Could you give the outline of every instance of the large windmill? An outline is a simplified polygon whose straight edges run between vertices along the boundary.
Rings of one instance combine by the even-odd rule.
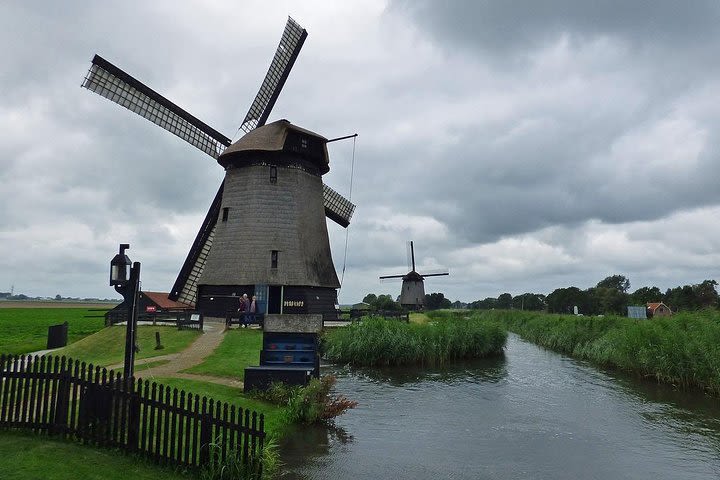
[[[330,170],[326,138],[283,120],[265,124],[305,40],[308,32],[289,17],[280,43],[262,85],[240,127],[246,134],[235,143],[109,62],[96,55],[82,86],[134,112],[176,135],[217,160],[226,173],[168,297],[194,307],[208,315],[220,316],[237,307],[239,294],[257,295],[263,313],[323,313],[335,311],[339,283],[332,260],[325,216],[344,227],[348,226],[355,207],[351,202],[322,182],[321,176]]]
[[[402,278],[402,285],[400,299],[401,306],[408,309],[420,309],[423,307],[425,298],[424,281],[426,277],[450,275],[447,271],[435,273],[421,274],[416,271],[414,252],[414,246],[413,241],[409,241],[409,259],[411,263],[411,271],[403,275],[394,275],[380,276],[380,280]]]

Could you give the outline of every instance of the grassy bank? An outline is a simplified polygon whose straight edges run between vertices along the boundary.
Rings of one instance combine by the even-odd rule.
[[[151,464],[147,461],[135,458],[113,450],[96,448],[58,439],[53,439],[28,432],[20,432],[0,431],[0,477],[4,480],[72,480],[76,479],[93,480],[124,480],[130,478],[134,480],[191,480],[193,476]]]
[[[106,366],[122,363],[124,358],[126,326],[111,326],[103,329],[53,353],[55,355],[63,355],[95,365]],[[162,326],[139,326],[137,332],[137,341],[140,349],[135,358],[140,359],[176,353],[188,347],[201,333],[193,330],[178,330],[174,327]],[[155,332],[160,332],[163,349],[155,351]]]
[[[104,326],[103,311],[90,311],[86,308],[0,308],[0,329],[3,333],[0,337],[0,353],[19,354],[45,349],[47,344],[48,327],[67,321],[69,325],[68,330],[68,342],[72,343],[86,336],[101,330]]]
[[[507,335],[503,328],[495,322],[474,316],[461,318],[441,313],[430,313],[428,323],[406,323],[395,320],[387,320],[379,318],[366,318],[347,327],[328,332],[323,338],[324,357],[333,362],[364,366],[419,365],[442,365],[453,360],[484,357],[500,353],[504,347]]]
[[[594,362],[602,366],[620,369],[684,388],[700,388],[720,396],[720,313],[714,311],[683,313],[664,318],[637,320],[620,317],[579,317],[509,311],[491,311],[480,314],[485,318],[503,323],[509,329],[525,339],[556,351]]]
[[[215,351],[200,364],[186,370],[187,373],[204,374],[233,378],[243,381],[245,367],[253,365],[259,365],[260,357],[260,351],[262,347],[262,330],[256,329],[234,329],[226,332],[224,339]]]

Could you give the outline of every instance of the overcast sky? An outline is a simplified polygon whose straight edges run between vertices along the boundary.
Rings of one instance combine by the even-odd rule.
[[[426,292],[442,292],[452,300],[470,301],[501,294],[544,293],[572,285],[586,289],[611,274],[626,274],[633,290],[643,286],[666,288],[720,277],[720,76],[720,3],[713,1],[452,1],[272,2],[260,1],[127,1],[119,2],[1,2],[0,11],[0,290],[42,296],[117,297],[108,284],[109,262],[121,242],[131,243],[130,258],[142,262],[143,289],[161,291],[170,289],[224,173],[214,160],[162,129],[79,86],[96,52],[233,139],[267,70],[288,14],[309,31],[308,37],[269,121],[283,118],[330,138],[357,132],[352,199],[357,204],[344,257],[345,230],[328,221],[333,257],[339,276],[346,265],[340,303],[354,303],[370,292],[399,295],[400,283],[379,283],[378,275],[407,273],[406,242],[414,239],[419,272],[448,268],[451,276],[426,279]],[[330,144],[331,170],[324,182],[349,197],[353,142]]]

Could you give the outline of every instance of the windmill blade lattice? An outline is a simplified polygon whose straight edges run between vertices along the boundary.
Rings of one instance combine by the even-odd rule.
[[[246,134],[256,128],[265,124],[269,115],[290,72],[307,36],[307,31],[289,16],[283,34],[268,71],[254,100],[240,127]]]
[[[184,140],[216,159],[224,149],[231,144],[231,140],[218,132],[153,90],[98,55],[95,55],[90,68],[81,86],[122,106],[147,119]]]
[[[348,227],[355,208],[355,205],[330,187],[323,183],[323,197],[325,212],[326,216],[346,229]]]

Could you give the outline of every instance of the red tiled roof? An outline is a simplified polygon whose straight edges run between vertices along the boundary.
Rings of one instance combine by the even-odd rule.
[[[168,309],[192,309],[192,307],[186,304],[171,300],[168,297],[169,293],[165,292],[154,292],[142,291],[141,294],[144,295],[153,302],[157,304],[159,308]]]
[[[669,310],[670,310],[670,308],[662,302],[650,302],[652,303],[647,303],[647,308],[651,310],[653,312],[655,312],[656,309],[662,305],[663,306]]]

